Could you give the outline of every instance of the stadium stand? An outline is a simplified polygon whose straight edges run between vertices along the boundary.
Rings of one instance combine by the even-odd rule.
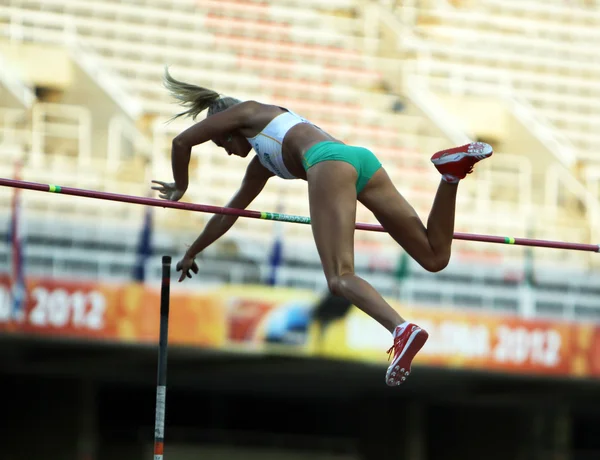
[[[598,165],[598,137],[595,128],[600,117],[600,111],[597,101],[600,88],[597,82],[600,68],[593,44],[598,38],[599,13],[592,5],[574,4],[570,2],[512,1],[483,0],[471,2],[425,2],[424,7],[416,8],[413,23],[413,35],[408,46],[427,55],[427,65],[417,67],[425,72],[420,75],[441,91],[449,91],[457,80],[461,81],[460,92],[493,95],[504,89],[529,103],[539,118],[548,121],[555,132],[575,148],[576,157],[583,167]],[[396,9],[401,17],[401,2],[396,2]]]
[[[417,77],[446,104],[457,94],[492,95],[508,91],[510,98],[528,103],[534,118],[556,125],[560,145],[572,145],[582,160],[592,151],[596,67],[592,59],[584,59],[581,42],[594,37],[593,18],[574,14],[572,21],[589,21],[591,26],[576,33],[552,18],[553,8],[546,8],[554,33],[535,25],[535,2],[471,2],[454,5],[444,2],[416,2],[414,9],[407,4],[401,13],[397,56],[372,57],[372,50],[383,50],[390,38],[369,28],[356,0],[323,2],[293,1],[148,0],[144,1],[9,0],[0,9],[0,54],[13,64],[12,79],[37,88],[37,100],[30,111],[21,104],[2,104],[1,129],[3,145],[13,158],[29,153],[23,176],[28,180],[139,195],[148,194],[149,178],[169,179],[170,140],[190,121],[165,123],[178,109],[160,84],[164,65],[170,65],[173,75],[243,99],[255,99],[287,106],[348,142],[372,148],[382,159],[396,185],[425,219],[440,177],[429,162],[430,154],[455,142],[435,118],[436,105],[420,104],[413,87],[402,93],[396,81]],[[575,177],[537,171],[537,160],[511,148],[515,145],[498,139],[497,156],[461,185],[456,231],[593,242],[595,201]],[[27,208],[41,223],[60,219],[73,225],[71,232],[77,238],[77,222],[92,218],[102,223],[84,234],[102,238],[127,232],[135,237],[144,208],[124,205],[26,193]],[[246,163],[229,159],[211,144],[196,148],[191,173],[195,180],[185,199],[222,206],[238,185]],[[305,183],[273,181],[251,207],[308,216]],[[522,267],[523,248],[463,242],[456,244],[456,264],[480,263],[486,266]],[[374,265],[393,266],[401,253],[385,234],[357,232],[358,269],[371,270]],[[157,211],[163,245],[179,249],[182,238],[190,238],[206,220],[206,215]],[[230,234],[242,252],[267,247],[272,237],[272,224],[240,219]],[[289,260],[316,261],[309,226],[288,225],[285,229],[286,241],[295,242],[285,253]],[[537,249],[535,263],[543,267],[598,264],[586,254]],[[312,267],[304,276],[297,268],[288,275],[322,287],[322,275]],[[53,58],[56,75],[49,75],[37,61]],[[376,284],[388,286],[388,292],[398,294],[395,280],[383,277]],[[358,221],[374,222],[373,217],[359,206]],[[0,164],[1,175],[12,175],[12,164]],[[107,263],[94,273],[110,273]],[[570,42],[578,43],[577,51],[570,51]],[[548,166],[560,161],[548,156]],[[555,47],[557,39],[570,41]],[[483,12],[494,19],[482,21]],[[377,6],[385,13],[386,1]],[[571,193],[567,201],[563,189]]]

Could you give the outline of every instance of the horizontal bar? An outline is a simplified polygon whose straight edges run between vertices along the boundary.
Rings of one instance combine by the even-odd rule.
[[[310,224],[310,218],[302,216],[247,210],[190,203],[168,201],[160,199],[134,196],[66,187],[50,184],[44,184],[4,178],[0,178],[0,185],[9,187],[83,197],[150,206],[208,213],[295,223]],[[534,239],[506,237],[464,233],[454,233],[454,239],[458,240],[515,245],[592,252],[600,252],[600,245],[564,242]],[[384,228],[380,225],[363,223],[356,223],[356,229],[368,231],[385,232]]]

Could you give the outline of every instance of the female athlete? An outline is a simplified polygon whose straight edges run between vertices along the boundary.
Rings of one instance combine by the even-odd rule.
[[[492,146],[478,142],[438,152],[430,159],[442,175],[426,228],[413,208],[397,190],[375,155],[365,148],[346,145],[299,115],[282,107],[224,97],[211,90],[176,80],[166,70],[164,82],[167,89],[187,110],[173,117],[190,116],[194,121],[203,110],[208,109],[207,117],[179,134],[172,140],[172,164],[174,183],[152,181],[161,198],[176,201],[182,198],[188,187],[188,167],[192,147],[211,140],[229,154],[246,158],[253,149],[256,154],[250,161],[239,188],[226,206],[245,210],[260,193],[273,175],[285,179],[302,179],[308,182],[309,207],[312,231],[329,289],[335,295],[344,297],[377,321],[392,334],[393,344],[388,352],[394,355],[386,373],[386,384],[392,386],[401,385],[410,373],[412,360],[428,339],[428,332],[401,317],[368,282],[357,276],[354,271],[354,237],[357,201],[366,206],[395,241],[415,260],[428,271],[437,272],[445,268],[449,262],[454,230],[456,196],[459,181],[471,172],[475,163],[492,155]],[[177,271],[182,271],[179,282],[199,271],[194,257],[227,232],[237,220],[236,216],[214,215],[177,265]]]

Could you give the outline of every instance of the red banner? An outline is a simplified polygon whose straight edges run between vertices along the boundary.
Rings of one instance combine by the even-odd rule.
[[[69,338],[101,339],[111,341],[138,342],[156,341],[158,337],[159,323],[160,292],[147,286],[134,284],[89,283],[49,279],[27,279],[27,298],[23,318],[17,320],[11,319],[9,279],[5,276],[0,278],[0,332],[18,333]],[[170,310],[169,341],[175,344],[205,345],[216,346],[223,344],[226,326],[221,305],[209,297],[178,292],[171,292],[171,304],[177,307]]]
[[[386,349],[391,345],[391,335],[382,327],[359,310],[353,308],[346,317],[335,321],[322,332],[311,320],[312,309],[318,300],[318,295],[311,291],[260,286],[225,286],[198,293],[182,290],[176,285],[171,290],[169,337],[170,344],[261,352],[266,350],[294,354],[312,354],[327,357],[387,363]],[[415,365],[423,365],[528,374],[582,377],[600,377],[600,327],[594,324],[579,324],[560,321],[526,320],[520,317],[411,307],[391,302],[404,317],[428,330],[431,337],[415,360]],[[0,333],[16,333],[43,336],[136,343],[154,343],[158,340],[160,295],[159,289],[137,284],[113,284],[44,279],[29,279],[27,283],[27,299],[24,317],[18,321],[10,319],[9,278],[0,276]]]
[[[413,362],[417,365],[430,365],[443,367],[500,371],[513,373],[573,376],[600,376],[600,328],[593,324],[579,324],[556,321],[528,320],[519,317],[451,311],[437,311],[402,307],[398,309],[406,319],[418,324],[429,332],[430,338]],[[324,334],[322,353],[341,357],[363,359],[385,363],[387,358],[384,352],[391,344],[391,334],[361,312],[354,310],[347,318],[329,327]]]

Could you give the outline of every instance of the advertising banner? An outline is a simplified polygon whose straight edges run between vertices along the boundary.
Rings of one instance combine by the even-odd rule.
[[[203,291],[181,290],[175,283],[171,290],[169,345],[181,345],[250,353],[275,353],[312,355],[328,358],[364,361],[385,365],[388,361],[386,351],[392,344],[391,335],[376,322],[354,307],[344,316],[330,321],[324,328],[315,323],[312,315],[321,295],[308,290],[254,286],[226,286],[209,288]],[[418,324],[429,332],[430,338],[415,360],[414,364],[445,368],[483,370],[532,375],[587,377],[600,377],[600,327],[596,325],[544,320],[527,320],[519,317],[451,310],[418,308],[391,302],[404,318]],[[0,277],[0,334],[25,334],[38,336],[131,343],[155,343],[158,339],[160,296],[159,289],[136,283],[118,284],[28,278],[25,308],[20,318],[12,318],[8,277]]]
[[[497,371],[513,373],[564,376],[600,376],[600,328],[593,324],[580,324],[557,321],[527,320],[517,317],[499,315],[402,307],[398,310],[407,319],[426,329],[430,335],[429,339],[414,361],[414,365],[426,365],[450,368]],[[321,347],[319,351],[323,355],[385,363],[388,358],[384,352],[391,344],[390,334],[361,311],[353,309],[347,317],[331,325],[322,332]]]
[[[22,316],[13,317],[11,310],[9,278],[0,276],[0,333],[17,333],[41,336],[136,343],[156,342],[158,338],[159,324],[160,291],[141,284],[116,284],[46,279],[28,279],[26,304]],[[209,295],[197,294],[192,295],[175,291],[171,293],[171,305],[169,331],[169,343],[202,346],[222,346],[225,335],[225,324],[221,304]]]

